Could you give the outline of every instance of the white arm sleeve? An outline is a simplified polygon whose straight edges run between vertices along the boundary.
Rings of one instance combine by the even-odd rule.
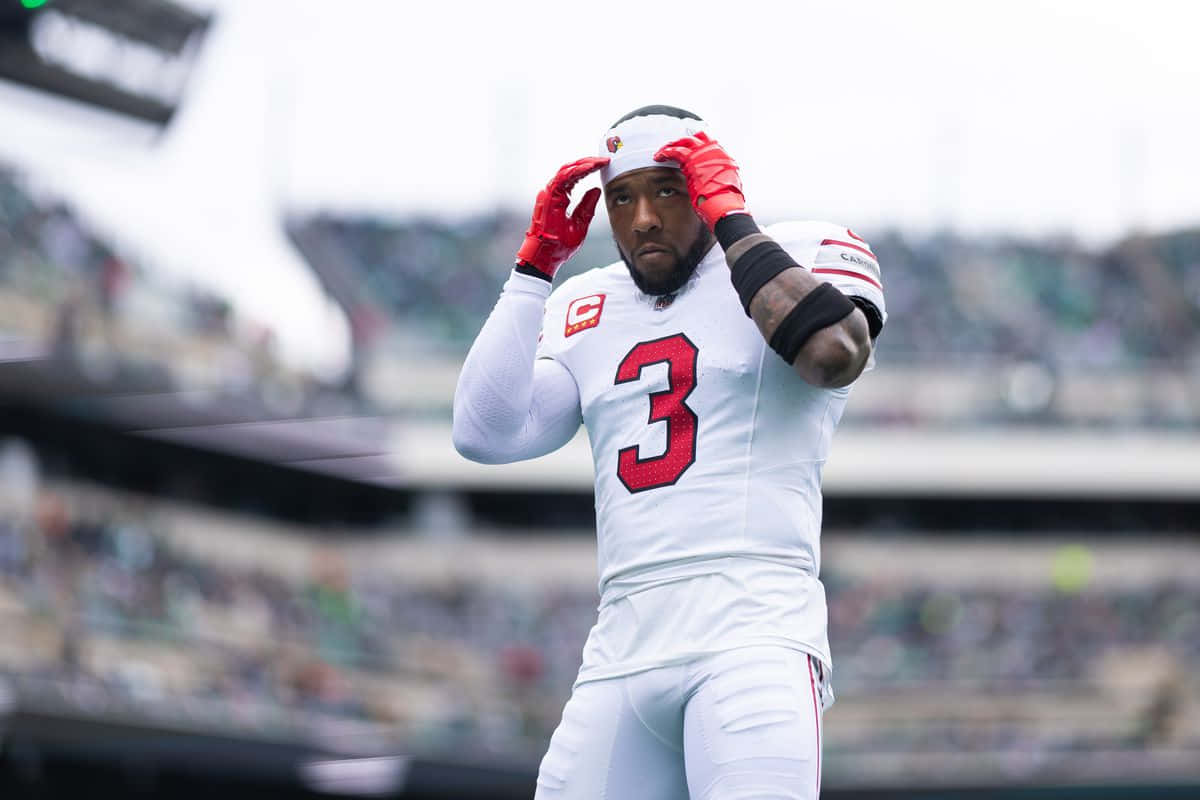
[[[499,464],[537,457],[559,448],[572,438],[582,422],[579,392],[573,376],[562,364],[547,358],[534,360],[550,283],[514,272],[506,283],[498,301],[471,348],[464,363],[455,392],[452,435],[455,449],[466,458],[480,463]]]

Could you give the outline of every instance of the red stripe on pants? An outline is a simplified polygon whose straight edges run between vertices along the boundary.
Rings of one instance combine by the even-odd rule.
[[[810,685],[812,692],[814,712],[814,719],[816,730],[817,768],[817,792],[815,796],[819,798],[820,793],[821,775],[821,744],[820,721],[820,708],[818,704],[816,687],[812,664],[812,656],[808,655],[808,668],[810,676]]]

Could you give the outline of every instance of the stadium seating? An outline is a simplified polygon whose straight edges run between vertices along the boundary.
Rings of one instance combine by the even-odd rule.
[[[158,270],[113,252],[69,208],[31,188],[26,175],[0,167],[0,341],[21,337],[97,379],[224,393],[229,399],[248,396],[265,405],[298,410],[335,391],[341,413],[447,415],[456,367],[494,301],[523,230],[522,215],[508,211],[460,220],[431,219],[383,220],[316,215],[288,221],[289,234],[348,314],[355,340],[354,377],[343,385],[325,387],[316,376],[283,368],[273,352],[272,333],[258,322],[238,317],[230,300],[165,278]],[[1200,416],[1200,229],[1131,238],[1102,249],[1063,239],[1036,240],[881,232],[870,239],[884,266],[891,317],[879,346],[880,370],[860,391],[846,418],[863,424],[960,426],[1029,423],[1084,426],[1193,428]],[[616,259],[612,242],[597,229],[565,270],[566,274]]]
[[[924,364],[985,358],[1003,361],[1037,361],[1053,368],[1120,368],[1154,363],[1195,368],[1200,322],[1200,230],[1191,230],[1155,237],[1134,237],[1107,248],[1094,248],[1066,239],[1031,240],[939,234],[914,236],[887,231],[869,238],[884,268],[891,320],[879,348],[888,364]],[[462,351],[470,342],[492,304],[519,242],[524,220],[512,212],[459,222],[420,219],[390,221],[319,216],[293,220],[289,227],[320,272],[322,255],[339,254],[362,278],[363,301],[375,304],[442,345],[447,337]],[[581,252],[564,269],[566,275],[617,260],[616,249],[603,231],[593,231]]]
[[[0,639],[0,674],[26,703],[63,705],[76,713],[137,715],[200,728],[223,725],[282,739],[328,738],[432,755],[454,752],[533,763],[554,725],[579,663],[580,649],[596,607],[590,536],[490,541],[478,535],[430,540],[398,528],[385,537],[341,534],[335,547],[308,529],[144,498],[76,482],[42,484],[32,505],[7,504],[0,518],[0,616],[9,635]],[[1197,548],[1153,540],[1061,547],[1044,541],[1016,548],[1005,538],[912,544],[913,552],[880,570],[877,551],[904,552],[905,544],[869,535],[832,535],[826,566],[838,702],[827,731],[828,773],[842,781],[918,779],[933,767],[971,779],[1092,769],[1115,760],[1147,775],[1186,771],[1199,760],[1200,588],[1186,572]],[[992,572],[962,571],[982,556]]]
[[[286,371],[273,353],[270,330],[235,315],[231,302],[195,284],[175,280],[127,255],[115,252],[71,209],[31,184],[26,175],[0,165],[0,342],[23,343],[22,352],[53,357],[63,371],[77,372],[98,383],[129,387],[152,386],[159,390],[199,390],[236,394],[256,391]]]

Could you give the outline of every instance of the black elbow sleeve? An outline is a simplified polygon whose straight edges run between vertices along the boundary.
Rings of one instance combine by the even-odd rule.
[[[841,320],[854,311],[855,304],[829,283],[823,283],[803,297],[780,323],[773,333],[769,343],[770,347],[788,363],[793,364],[804,345],[816,332]]]
[[[882,315],[878,307],[871,301],[859,296],[851,295],[849,298],[851,302],[861,310],[866,318],[868,325],[869,335],[872,340],[876,339],[882,328],[883,324],[883,320]]]

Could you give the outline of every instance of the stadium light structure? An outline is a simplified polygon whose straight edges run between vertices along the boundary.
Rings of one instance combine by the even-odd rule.
[[[157,124],[166,124],[177,108],[187,76],[212,18],[167,0],[106,0],[103,4],[86,0],[0,0],[0,77],[25,86]]]

